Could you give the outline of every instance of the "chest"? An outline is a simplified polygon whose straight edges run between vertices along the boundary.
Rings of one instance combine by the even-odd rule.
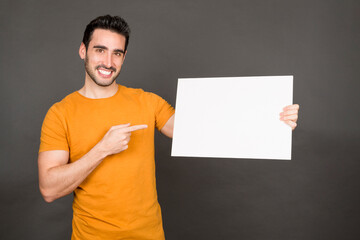
[[[70,161],[74,161],[80,158],[98,143],[112,126],[129,123],[132,125],[147,124],[149,128],[139,131],[133,131],[131,137],[131,143],[140,149],[147,141],[153,141],[155,121],[154,115],[145,104],[134,102],[116,102],[109,104],[98,104],[75,106],[70,115],[71,116],[67,121],[69,145],[70,149]]]

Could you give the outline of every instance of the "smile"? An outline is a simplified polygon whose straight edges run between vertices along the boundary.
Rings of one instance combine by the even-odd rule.
[[[110,77],[112,75],[113,71],[109,70],[101,69],[97,69],[98,72],[100,76],[105,77]]]

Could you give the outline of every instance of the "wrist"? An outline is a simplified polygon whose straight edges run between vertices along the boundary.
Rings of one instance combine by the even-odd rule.
[[[97,156],[102,159],[108,156],[109,155],[107,151],[104,148],[102,144],[102,141],[101,141],[97,144],[96,144],[92,150],[95,152],[96,156]]]

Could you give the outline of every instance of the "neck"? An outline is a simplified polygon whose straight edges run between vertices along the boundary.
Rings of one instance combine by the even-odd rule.
[[[115,95],[118,89],[118,85],[115,80],[111,85],[110,85],[106,87],[99,86],[90,79],[85,79],[85,83],[84,85],[78,92],[82,95],[88,98],[98,99],[101,98],[107,98],[112,96]]]

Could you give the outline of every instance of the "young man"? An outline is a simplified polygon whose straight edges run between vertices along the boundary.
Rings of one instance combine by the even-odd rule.
[[[154,148],[154,133],[155,127],[168,137],[172,137],[175,111],[165,100],[155,94],[117,84],[115,80],[119,74],[127,52],[130,30],[128,24],[121,18],[107,15],[96,18],[87,25],[78,55],[85,61],[85,84],[81,89],[68,95],[61,101],[54,104],[47,113],[43,123],[38,161],[40,190],[46,202],[51,202],[74,191],[73,212],[73,228],[72,239],[164,239],[160,207],[157,198],[155,175]],[[296,126],[298,105],[291,105],[286,108],[281,117],[293,130]]]

